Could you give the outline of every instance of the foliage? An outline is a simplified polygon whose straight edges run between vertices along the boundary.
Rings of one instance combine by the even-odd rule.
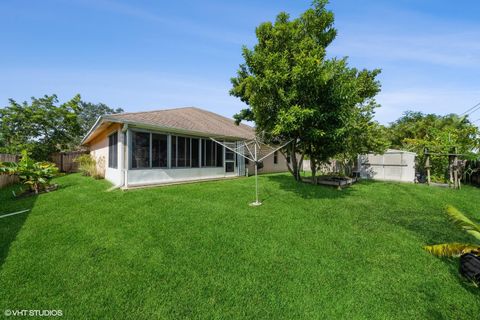
[[[246,103],[248,107],[234,116],[237,122],[244,120],[255,121],[257,133],[262,135],[272,142],[292,140],[287,152],[292,158],[290,170],[296,179],[300,179],[299,171],[303,157],[297,157],[298,152],[307,155],[314,161],[321,162],[340,154],[347,154],[353,143],[355,128],[377,128],[378,124],[372,123],[373,109],[376,105],[373,98],[378,93],[380,86],[376,78],[381,70],[359,70],[349,67],[346,59],[326,59],[326,48],[335,39],[336,33],[333,13],[325,8],[327,1],[319,0],[313,2],[313,7],[301,14],[299,18],[290,20],[288,13],[280,13],[274,23],[269,22],[263,23],[256,29],[257,43],[252,50],[243,46],[244,63],[240,65],[237,76],[231,80],[233,87],[229,93]],[[355,144],[367,149],[366,142],[362,140]],[[379,130],[371,130],[367,135],[376,136]]]
[[[26,150],[22,151],[22,156],[19,162],[8,162],[0,163],[0,173],[19,176],[20,182],[29,187],[29,189],[37,194],[41,191],[46,189],[50,184],[51,179],[58,173],[58,168],[53,163],[45,162],[36,162],[28,156],[28,154]]]
[[[103,104],[93,104],[82,101],[79,94],[61,105],[56,95],[45,96],[41,98],[32,97],[30,103],[25,102],[19,103],[12,99],[9,100],[9,106],[0,109],[0,152],[17,154],[22,150],[28,150],[34,159],[41,160],[47,160],[52,153],[77,149],[82,138],[98,116],[108,113],[123,112],[122,108],[112,109]]]
[[[81,173],[85,176],[90,176],[95,177],[97,173],[97,164],[94,158],[89,154],[85,154],[76,158],[75,161],[79,166],[78,168]]]
[[[358,155],[363,154],[372,153],[383,154],[388,147],[390,143],[388,139],[387,130],[384,126],[375,121],[372,121],[374,113],[374,109],[378,107],[372,100],[370,103],[360,106],[354,110],[356,116],[356,120],[351,122],[348,131],[349,134],[345,140],[345,146],[344,151],[335,156],[335,160],[340,166],[340,173],[351,177],[354,166],[355,166]]]
[[[455,257],[467,253],[473,253],[480,254],[480,245],[476,244],[450,243],[445,244],[429,245],[424,247],[427,251],[437,256]],[[480,225],[474,222],[468,218],[457,209],[452,206],[447,206],[446,211],[449,216],[451,221],[472,236],[478,241],[480,241]]]
[[[389,138],[393,148],[405,149],[417,153],[417,169],[420,173],[425,174],[426,148],[432,153],[452,153],[456,147],[458,152],[465,155],[464,158],[473,158],[478,157],[473,153],[477,152],[480,145],[478,128],[465,117],[461,117],[454,114],[443,116],[409,111],[388,127]],[[431,155],[430,160],[432,178],[435,180],[445,181],[449,162],[448,156],[442,155]]]
[[[22,150],[28,150],[34,159],[48,159],[49,155],[59,150],[69,149],[73,147],[72,143],[81,132],[81,129],[77,121],[77,117],[80,111],[79,106],[80,97],[77,95],[71,100],[57,107],[58,99],[56,95],[39,98],[32,97],[31,104],[25,102],[21,104],[12,99],[9,100],[10,105],[0,110],[0,131],[5,142],[5,145],[0,152],[17,154]]]
[[[87,134],[87,133],[97,120],[100,116],[104,115],[113,114],[123,113],[125,111],[121,108],[116,108],[114,109],[107,106],[106,104],[100,103],[95,104],[95,103],[80,101],[80,108],[81,112],[80,112],[78,121],[79,121],[82,131],[82,137]]]

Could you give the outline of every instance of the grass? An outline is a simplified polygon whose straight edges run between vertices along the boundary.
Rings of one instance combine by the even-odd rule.
[[[65,319],[143,319],[154,318],[233,319],[321,319],[330,318],[375,319],[447,319],[476,318],[480,312],[480,291],[458,275],[458,260],[438,259],[421,250],[424,244],[448,241],[473,241],[449,222],[441,209],[447,204],[455,205],[473,219],[480,219],[480,189],[466,187],[460,191],[418,185],[363,182],[341,192],[329,187],[297,184],[286,174],[260,176],[261,207],[249,207],[254,191],[252,178],[136,190],[106,192],[110,185],[105,181],[98,181],[75,174],[57,178],[60,190],[33,198],[12,200],[9,188],[0,190],[0,214],[31,207],[30,213],[0,219],[0,315],[4,309],[62,309]]]

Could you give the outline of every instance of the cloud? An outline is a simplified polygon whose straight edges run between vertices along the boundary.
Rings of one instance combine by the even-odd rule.
[[[467,32],[463,33],[455,33],[439,35],[427,35],[369,34],[359,33],[355,36],[340,38],[337,41],[331,48],[331,53],[335,55],[346,55],[364,58],[371,60],[391,62],[400,61],[426,63],[451,67],[480,68],[480,41],[480,32]]]
[[[398,118],[406,111],[421,111],[427,113],[445,114],[454,113],[460,114],[475,104],[475,102],[480,102],[480,89],[474,90],[469,89],[461,90],[452,90],[447,88],[434,87],[430,88],[415,88],[393,89],[387,92],[383,92],[378,95],[377,101],[383,106],[377,110],[376,119],[385,124],[393,121]],[[480,117],[480,111],[475,114],[471,114],[471,118]]]
[[[153,11],[149,11],[140,7],[112,0],[76,0],[68,2],[99,10],[131,17],[140,20],[164,26],[170,28],[179,32],[201,37],[211,40],[237,45],[242,45],[248,40],[252,38],[252,33],[248,34],[244,34],[229,30],[225,28],[220,29],[208,27],[203,24],[197,23],[190,19],[186,20],[178,17],[172,18],[167,18],[158,14]]]

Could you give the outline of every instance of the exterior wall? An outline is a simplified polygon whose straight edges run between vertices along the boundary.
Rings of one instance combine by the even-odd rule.
[[[372,154],[362,155],[358,157],[358,165],[361,178],[368,179],[388,181],[411,182],[415,182],[415,154],[410,152],[395,150],[388,150],[385,154],[381,155]]]
[[[193,181],[205,179],[211,179],[233,177],[237,176],[237,172],[226,173],[224,167],[205,167],[203,168],[186,168],[164,169],[134,169],[128,170],[128,186],[139,186],[143,185],[156,184]]]
[[[96,160],[97,164],[97,169],[99,173],[109,181],[118,186],[122,184],[122,178],[121,161],[122,157],[121,150],[123,150],[122,143],[122,136],[121,127],[118,123],[109,127],[105,130],[97,137],[90,143],[90,153],[92,157]],[[117,149],[119,154],[118,155],[118,164],[117,169],[111,168],[108,167],[108,136],[114,132],[118,132],[118,145]]]
[[[90,144],[90,153],[97,162],[97,168],[107,180],[118,186],[123,186],[125,182],[127,187],[132,187],[146,185],[193,181],[205,179],[214,179],[234,177],[240,175],[239,166],[235,166],[234,172],[225,172],[225,149],[223,156],[223,167],[179,168],[162,168],[126,169],[122,169],[131,167],[130,158],[131,158],[132,132],[131,128],[127,132],[127,143],[124,143],[124,134],[122,133],[120,125],[113,125],[105,130],[94,139]],[[118,132],[118,169],[108,168],[108,136],[115,132]],[[134,129],[138,131],[149,132],[154,132],[149,130]],[[170,144],[169,142],[168,153],[170,159]],[[164,132],[157,133],[168,134]],[[204,137],[195,137],[198,138],[206,138]]]
[[[276,165],[274,162],[274,154],[272,154],[264,159],[263,162],[263,168],[259,169],[258,172],[260,174],[273,173],[284,172],[288,171],[287,163],[286,159],[280,151],[278,151],[278,162]],[[255,166],[253,162],[249,160],[249,164],[245,166],[248,170],[248,175],[253,175],[255,171]]]

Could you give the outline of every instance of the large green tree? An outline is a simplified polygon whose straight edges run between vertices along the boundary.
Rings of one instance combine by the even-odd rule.
[[[122,108],[111,108],[103,103],[94,103],[82,101],[81,100],[80,105],[79,122],[81,127],[82,133],[84,136],[93,125],[100,116],[108,114],[116,114],[125,112]]]
[[[5,153],[19,154],[23,149],[31,153],[33,158],[39,160],[47,160],[52,153],[77,149],[81,140],[97,117],[103,114],[122,112],[122,108],[112,109],[103,104],[94,104],[82,101],[80,95],[77,95],[67,102],[60,104],[57,95],[46,96],[39,98],[32,97],[30,102],[19,103],[12,99],[9,100],[9,105],[0,109],[0,152]]]
[[[358,70],[348,66],[347,59],[327,58],[326,49],[336,36],[333,13],[325,8],[327,1],[319,0],[313,2],[313,7],[301,14],[299,18],[291,20],[287,13],[280,13],[274,23],[269,22],[263,23],[255,30],[258,42],[252,49],[243,46],[243,57],[245,62],[241,64],[236,77],[232,78],[233,87],[230,93],[246,103],[247,107],[234,116],[238,122],[245,120],[254,120],[257,132],[272,141],[292,141],[288,146],[288,153],[291,157],[291,171],[296,180],[300,179],[300,169],[304,153],[316,163],[324,162],[337,155],[348,152],[356,121],[360,119],[368,124],[372,123],[372,106],[376,106],[373,99],[381,88],[376,78],[380,71]]]
[[[424,114],[420,112],[407,111],[403,116],[391,124],[388,130],[392,148],[405,149],[417,153],[417,170],[421,173],[425,173],[425,149],[428,149],[430,153],[436,153],[430,157],[432,175],[434,180],[445,181],[448,169],[449,161],[448,156],[439,154],[445,154],[452,153],[455,149],[459,153],[464,155],[463,158],[476,158],[480,144],[478,127],[473,124],[467,117],[459,116],[455,114],[451,114],[443,116],[434,114]]]

